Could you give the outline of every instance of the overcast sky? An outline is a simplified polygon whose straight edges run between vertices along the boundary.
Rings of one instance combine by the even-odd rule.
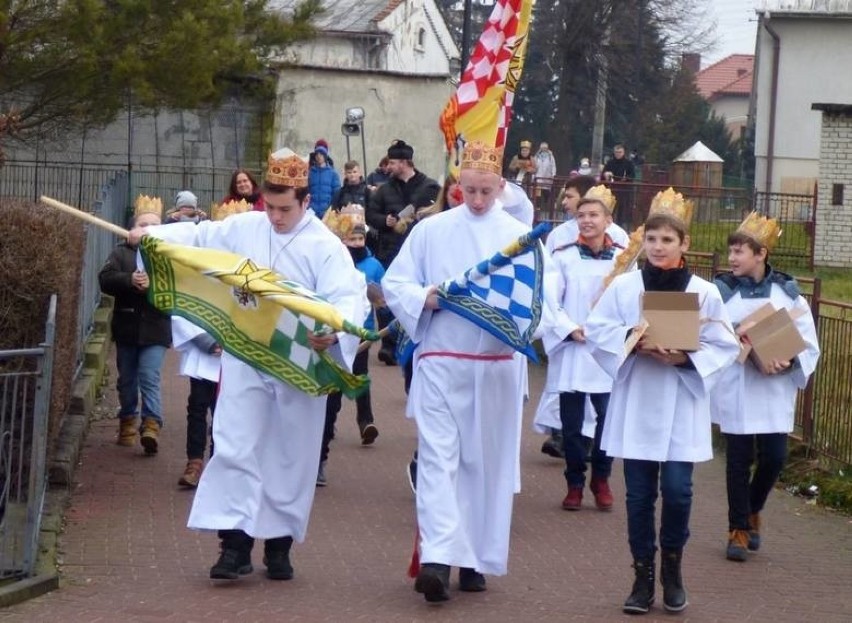
[[[717,21],[717,45],[714,50],[703,55],[702,60],[702,66],[706,66],[731,54],[739,53],[754,54],[757,18],[754,12],[757,0],[704,0],[713,6]]]

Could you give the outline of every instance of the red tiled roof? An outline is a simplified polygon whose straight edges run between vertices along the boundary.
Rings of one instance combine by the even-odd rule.
[[[754,55],[733,54],[715,63],[700,71],[696,76],[696,82],[698,89],[702,96],[708,99],[724,94],[747,95],[751,93],[752,78],[754,62]]]

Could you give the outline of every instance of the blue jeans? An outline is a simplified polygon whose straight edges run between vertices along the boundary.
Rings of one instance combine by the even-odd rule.
[[[142,407],[141,412],[142,417],[154,418],[162,426],[163,422],[161,407],[160,384],[160,371],[166,350],[165,346],[157,345],[141,346],[121,344],[116,344],[116,357],[118,373],[117,388],[120,406],[118,415],[120,419],[134,418],[138,413],[139,397],[141,392]]]
[[[583,423],[585,418],[586,393],[580,392],[560,392],[559,405],[560,417],[562,424],[563,449],[566,465],[564,474],[569,487],[583,487],[585,483],[587,448],[582,432]],[[613,459],[600,448],[603,428],[610,395],[606,393],[588,394],[597,415],[593,444],[591,452],[592,477],[609,478]]]
[[[748,516],[761,511],[784,466],[787,454],[787,433],[770,433],[768,434],[726,434],[726,474],[729,511],[729,529],[749,530]],[[751,468],[755,461],[755,445],[757,449],[757,464],[753,474]]]
[[[658,491],[662,493],[662,508],[659,540],[661,548],[677,550],[684,548],[689,536],[689,521],[692,499],[692,483],[693,463],[671,461],[663,462],[629,459],[624,459],[624,467],[629,544],[634,560],[653,560],[656,550],[655,525],[655,507]]]

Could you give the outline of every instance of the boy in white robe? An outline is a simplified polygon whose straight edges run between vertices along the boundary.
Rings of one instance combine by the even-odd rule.
[[[292,541],[303,542],[313,500],[325,414],[326,397],[312,397],[268,375],[225,353],[222,357],[222,378],[213,430],[216,451],[202,475],[188,520],[189,528],[218,530],[221,541],[221,555],[210,571],[210,578],[233,580],[252,571],[251,552],[255,538],[264,538],[264,561],[269,579],[288,580],[294,576],[289,556]],[[147,230],[154,236],[177,243],[220,249],[246,256],[324,297],[348,319],[364,319],[367,310],[366,283],[341,241],[308,209],[307,162],[286,148],[271,155],[263,189],[265,212],[247,212],[220,222],[205,221],[199,224],[175,224]],[[309,333],[309,344],[315,350],[326,350],[350,370],[359,339],[345,334],[317,335]],[[129,239],[138,240],[145,232],[132,230]]]
[[[611,207],[615,197],[603,185],[590,190],[577,206],[575,217],[579,226],[579,237],[571,243],[555,248],[551,255],[560,275],[557,296],[560,305],[558,326],[544,333],[543,340],[548,356],[548,382],[545,391],[559,393],[559,407],[565,464],[564,475],[569,489],[562,502],[563,510],[581,510],[587,470],[587,444],[582,434],[588,397],[591,402],[596,418],[591,454],[591,488],[598,509],[604,511],[612,510],[613,498],[608,482],[611,471],[612,459],[601,447],[601,439],[613,379],[594,360],[585,339],[584,323],[592,307],[602,292],[605,278],[613,269],[616,257],[623,249],[612,241],[606,231],[611,221]]]
[[[654,600],[656,537],[654,513],[658,492],[663,493],[660,534],[662,584],[666,611],[681,611],[688,605],[681,577],[681,557],[690,532],[688,526],[692,497],[693,463],[712,459],[709,392],[720,371],[732,363],[740,350],[716,287],[687,271],[682,258],[689,244],[684,218],[677,215],[687,212],[680,194],[677,201],[653,206],[645,227],[643,246],[648,259],[642,270],[620,275],[613,280],[586,321],[586,338],[599,364],[614,378],[614,382],[601,445],[608,455],[624,458],[629,544],[634,561],[635,579],[632,591],[622,607],[626,613],[647,613]],[[700,349],[690,353],[662,349],[642,339],[631,353],[625,353],[625,340],[642,319],[641,293],[652,290],[696,292],[700,303]]]
[[[464,150],[460,183],[465,201],[463,205],[428,218],[413,229],[381,282],[389,307],[418,347],[414,356],[414,372],[407,405],[407,416],[416,419],[418,431],[418,461],[416,502],[420,539],[420,569],[414,586],[430,603],[448,600],[450,566],[460,566],[460,590],[473,592],[485,590],[485,574],[506,574],[511,516],[516,475],[521,398],[520,368],[513,358],[513,349],[455,313],[438,310],[436,285],[457,276],[530,230],[500,208],[497,198],[504,183],[499,173],[503,150],[478,145],[479,155],[486,154],[487,162],[471,159],[478,147],[469,143]]]
[[[775,309],[788,309],[808,348],[791,361],[773,361],[764,369],[758,369],[751,359],[735,363],[723,371],[720,382],[712,394],[711,404],[713,421],[718,424],[726,440],[726,471],[728,506],[729,534],[726,556],[729,560],[744,562],[750,552],[760,548],[760,513],[784,465],[787,453],[787,436],[793,429],[797,391],[805,387],[816,366],[820,353],[813,316],[794,278],[774,270],[767,262],[769,252],[781,233],[775,220],[751,214],[728,239],[730,272],[719,274],[715,280],[735,327],[750,314],[769,302]]]

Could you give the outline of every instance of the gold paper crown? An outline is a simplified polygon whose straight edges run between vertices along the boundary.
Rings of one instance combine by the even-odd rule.
[[[676,192],[671,186],[667,190],[658,192],[652,201],[649,213],[649,217],[657,214],[667,214],[682,221],[687,228],[689,226],[693,215],[694,205],[691,200],[684,199],[683,194]]]
[[[611,216],[614,213],[616,205],[616,198],[609,188],[602,184],[593,187],[587,191],[584,197],[586,199],[593,199],[602,203]]]
[[[461,170],[475,170],[489,172],[501,175],[502,171],[502,164],[504,152],[502,148],[490,146],[481,141],[471,141],[466,144],[462,153]]]
[[[271,153],[268,159],[268,167],[265,177],[266,181],[272,184],[287,186],[295,188],[302,188],[308,186],[308,174],[309,166],[307,162],[296,154],[294,153],[282,158],[277,158]]]
[[[739,226],[736,231],[746,235],[758,242],[761,246],[766,248],[768,252],[772,251],[781,235],[782,231],[777,220],[768,218],[752,211]]]
[[[531,141],[526,140],[522,140],[520,143],[520,147],[522,148],[526,147],[531,149],[532,145]]]
[[[252,210],[253,205],[249,203],[244,199],[237,201],[233,200],[222,204],[213,204],[211,208],[211,219],[214,221],[221,221],[233,215],[243,213]]]
[[[158,216],[162,216],[163,210],[163,205],[161,199],[157,197],[150,197],[146,195],[139,195],[134,202],[134,215],[137,217],[143,214],[155,214]]]
[[[364,208],[357,204],[350,204],[338,211],[328,208],[323,217],[323,223],[335,234],[342,240],[348,237],[356,225],[365,225]]]

